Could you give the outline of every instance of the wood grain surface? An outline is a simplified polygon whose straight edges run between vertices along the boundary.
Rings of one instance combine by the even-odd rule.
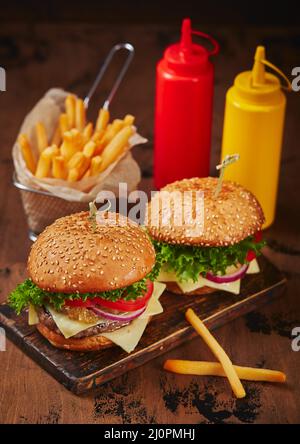
[[[264,254],[286,274],[288,281],[285,296],[275,302],[227,324],[215,331],[215,335],[236,364],[273,368],[287,372],[287,385],[246,383],[247,397],[242,400],[234,399],[226,381],[221,378],[210,378],[175,375],[164,372],[161,367],[166,358],[213,359],[202,340],[197,338],[102,386],[97,392],[78,397],[64,388],[8,340],[6,352],[0,352],[0,423],[219,423],[300,423],[299,353],[291,350],[291,332],[294,326],[300,326],[299,292],[300,288],[300,206],[299,197],[300,167],[299,142],[300,93],[289,94],[288,100],[276,223],[265,232],[269,245]],[[0,208],[0,252],[1,286],[0,301],[4,300],[11,286],[10,274],[24,269],[30,245],[27,235],[26,222],[18,193],[11,184],[12,171],[11,148],[24,116],[47,89],[54,86],[61,86],[82,95],[87,91],[103,57],[114,43],[124,40],[132,42],[136,48],[136,58],[112,106],[113,115],[117,117],[128,112],[135,114],[140,132],[149,139],[148,145],[133,151],[143,171],[143,187],[151,188],[152,164],[152,139],[155,63],[160,58],[164,47],[178,38],[178,28],[154,25],[108,26],[67,24],[19,25],[2,25],[0,30],[1,64],[7,69],[7,92],[1,93]],[[292,68],[300,63],[299,28],[232,28],[207,26],[204,22],[194,26],[211,33],[221,42],[221,53],[216,59],[216,69],[211,172],[219,158],[225,93],[237,73],[250,67],[255,46],[260,43],[266,45],[268,58],[289,74]],[[110,86],[108,74],[97,97],[91,115],[95,114]]]
[[[285,277],[270,263],[263,257],[259,258],[260,273],[243,277],[240,294],[236,295],[218,291],[210,294],[194,297],[183,296],[166,292],[159,298],[164,308],[163,313],[154,317],[147,327],[139,343],[133,352],[128,354],[118,347],[112,347],[97,352],[79,353],[59,350],[55,348],[41,336],[34,326],[28,327],[28,312],[24,311],[19,317],[7,304],[0,304],[0,326],[4,327],[8,338],[58,381],[75,394],[81,394],[97,388],[101,385],[135,368],[197,336],[196,332],[185,320],[184,314],[188,308],[192,308],[209,329],[212,330],[240,316],[260,307],[264,303],[271,302],[283,293],[286,282]],[[5,277],[9,281],[9,285],[18,285],[13,272]],[[16,270],[17,279],[20,273]]]

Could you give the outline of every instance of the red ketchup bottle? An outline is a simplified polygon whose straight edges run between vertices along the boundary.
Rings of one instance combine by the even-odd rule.
[[[165,52],[162,60],[157,64],[156,91],[155,126],[154,145],[154,177],[155,187],[159,189],[168,183],[185,178],[197,177],[204,177],[209,175],[212,116],[213,88],[214,69],[209,57],[218,54],[219,44],[210,36],[201,32],[191,30],[191,19],[183,19],[181,41],[168,47]],[[192,33],[207,39],[213,44],[213,48],[210,52],[204,47],[192,42]]]

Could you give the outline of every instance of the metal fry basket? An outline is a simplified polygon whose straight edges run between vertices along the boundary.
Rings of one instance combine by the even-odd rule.
[[[58,218],[74,213],[87,210],[89,205],[85,202],[68,201],[46,191],[37,189],[31,188],[19,182],[15,172],[13,178],[13,184],[20,192],[21,198],[29,229],[29,237],[33,242],[44,229]],[[87,108],[94,93],[116,52],[123,49],[128,52],[126,59],[114,83],[110,92],[103,105],[103,109],[108,109],[111,102],[134,56],[134,47],[129,43],[120,43],[112,47],[103,63],[95,80],[84,100],[84,103]]]
[[[44,229],[58,218],[74,213],[82,211],[86,211],[88,207],[87,203],[83,202],[68,201],[54,195],[46,191],[30,188],[20,183],[14,173],[13,180],[14,185],[20,192],[21,198],[29,229],[29,238],[33,241],[35,241],[37,237]]]

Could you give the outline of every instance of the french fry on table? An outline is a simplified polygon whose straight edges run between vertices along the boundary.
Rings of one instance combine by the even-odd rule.
[[[101,172],[107,168],[111,163],[115,161],[125,148],[127,145],[129,139],[133,133],[132,127],[128,126],[122,128],[111,141],[104,149],[102,153],[102,160],[101,164],[100,171]]]
[[[48,145],[47,135],[45,127],[43,123],[42,122],[38,122],[35,126],[36,135],[37,141],[37,146],[40,153],[44,152],[43,151]]]
[[[90,175],[93,176],[99,174],[100,172],[101,165],[102,161],[102,157],[98,155],[94,157],[91,160]]]
[[[124,118],[123,120],[124,126],[130,126],[134,124],[135,118],[133,115],[129,114],[127,114]]]
[[[18,138],[18,142],[20,146],[23,157],[27,167],[31,172],[33,174],[35,173],[36,167],[36,161],[32,151],[30,143],[26,134],[21,134]]]
[[[62,113],[59,118],[59,124],[61,136],[63,137],[64,133],[69,130],[68,117],[66,113]]]
[[[68,126],[70,129],[75,127],[75,123],[76,105],[76,98],[73,94],[69,94],[66,98],[65,102],[65,106],[68,122]]]
[[[93,131],[93,125],[90,121],[84,128],[83,133],[82,132],[83,136],[84,143],[86,143],[91,139]]]
[[[233,391],[237,398],[242,398],[246,396],[244,388],[230,359],[223,349],[206,327],[190,307],[186,312],[185,316],[188,321],[202,338],[222,365],[224,371],[228,379]]]
[[[98,117],[96,123],[96,131],[98,131],[105,130],[108,124],[110,117],[109,111],[105,109],[101,108],[99,111]]]
[[[226,376],[223,368],[221,364],[216,362],[193,361],[183,360],[166,360],[164,364],[164,369],[175,373],[182,374],[205,376]],[[282,383],[286,381],[286,375],[279,371],[259,368],[243,367],[234,365],[235,370],[240,379],[253,381],[277,382]]]
[[[77,130],[79,129],[72,129],[72,130],[65,132],[63,136],[63,142],[61,146],[61,152],[62,156],[67,160],[65,161],[69,161],[71,158],[76,152],[81,150],[83,146],[83,141],[82,134]]]
[[[51,169],[52,159],[59,154],[59,150],[57,146],[55,145],[51,145],[53,146],[48,147],[42,152],[40,156],[35,174],[36,177],[41,179],[42,178],[49,177],[49,174]]]
[[[90,158],[93,157],[96,147],[96,143],[92,140],[90,140],[90,141],[86,143],[83,149],[83,154]]]
[[[82,99],[78,98],[76,100],[76,106],[75,119],[76,127],[79,131],[83,131],[86,124],[86,111],[84,103]]]
[[[63,156],[54,156],[52,160],[52,175],[54,178],[61,179],[66,179],[67,177],[67,171],[65,163],[65,160]]]

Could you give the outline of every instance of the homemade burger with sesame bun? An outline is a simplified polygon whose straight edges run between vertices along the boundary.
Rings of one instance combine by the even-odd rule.
[[[101,218],[92,220],[88,212],[83,212],[60,218],[46,228],[33,245],[29,254],[28,265],[29,278],[15,289],[9,297],[10,304],[19,315],[24,308],[29,308],[29,324],[35,324],[39,332],[55,347],[71,350],[84,351],[96,350],[117,344],[129,353],[134,349],[143,333],[150,318],[163,310],[158,299],[165,287],[153,282],[158,274],[158,270],[155,265],[155,251],[147,233],[129,219],[116,213],[101,212]]]
[[[240,283],[245,274],[259,272],[259,268],[256,259],[264,245],[261,234],[261,229],[264,222],[264,217],[262,209],[256,198],[247,190],[240,185],[229,181],[223,181],[220,190],[216,193],[218,182],[216,177],[186,179],[169,184],[156,193],[148,205],[146,221],[148,231],[153,240],[156,251],[157,261],[163,266],[157,280],[166,283],[168,291],[179,294],[198,295],[213,292],[217,290],[229,291],[236,294],[240,293]],[[196,200],[200,198],[194,193],[190,210],[192,224],[174,224],[175,217],[182,208],[182,200],[170,199],[169,211],[164,210],[163,197],[167,192],[183,195],[185,191],[192,192],[200,191],[203,200],[202,217],[196,217]]]

